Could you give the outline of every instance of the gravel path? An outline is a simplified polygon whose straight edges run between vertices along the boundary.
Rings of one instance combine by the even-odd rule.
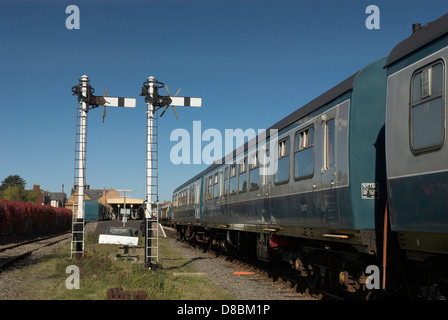
[[[228,290],[236,299],[249,300],[314,300],[314,299],[296,292],[284,283],[275,283],[271,280],[264,277],[260,274],[246,275],[235,276],[233,272],[246,271],[243,267],[239,267],[229,262],[222,258],[215,258],[214,254],[208,252],[204,253],[199,250],[193,249],[189,244],[172,239],[170,239],[170,245],[176,252],[185,258],[193,260],[190,265],[198,272],[202,272],[207,274],[208,279],[224,289]]]

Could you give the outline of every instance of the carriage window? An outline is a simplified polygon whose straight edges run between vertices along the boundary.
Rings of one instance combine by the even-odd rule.
[[[191,203],[190,201],[191,197],[191,191],[189,187],[186,191],[186,197],[187,195],[186,202],[187,205]]]
[[[186,203],[187,205],[190,204],[190,200],[191,196],[190,192],[190,188],[187,188],[186,191]]]
[[[263,151],[261,156],[260,156],[262,172],[261,177],[261,184],[263,185],[270,184],[271,182],[271,172],[275,170],[272,170],[272,166],[274,166],[275,161],[272,161],[274,160],[270,158],[270,150],[268,146],[266,146],[266,149],[264,153]]]
[[[222,196],[224,194],[223,185],[223,173],[221,169],[218,174],[218,184],[219,192],[219,196]]]
[[[280,183],[284,183],[288,181],[289,181],[289,166],[290,144],[290,139],[288,138],[278,143],[277,162],[277,171],[275,174],[275,182],[276,184]]]
[[[325,149],[325,169],[327,170],[335,166],[335,119],[331,119],[326,122],[326,128]]]
[[[247,189],[247,158],[245,158],[239,165],[239,188],[238,190],[241,194],[241,192],[245,192]]]
[[[208,200],[212,199],[213,195],[213,176],[210,176],[208,179],[208,189],[207,200]]]
[[[298,131],[295,136],[294,169],[294,178],[298,179],[312,176],[314,172],[314,126],[302,131]]]
[[[410,114],[411,120],[411,146],[415,152],[423,152],[432,149],[442,147],[445,133],[444,120],[444,66],[442,62],[438,62],[418,71],[413,75],[411,88],[412,92],[411,110]]]
[[[214,177],[214,198],[217,198],[219,194],[219,183],[218,174],[215,174]]]
[[[199,199],[200,201],[200,194],[199,189],[200,191],[200,186],[197,182],[197,184],[195,184],[195,204],[199,204],[200,203]]]
[[[228,195],[229,176],[228,173],[229,169],[227,166],[224,171],[224,194],[227,195]]]
[[[230,167],[230,193],[231,195],[236,193],[236,166],[235,164]]]
[[[249,178],[250,182],[250,190],[255,190],[259,188],[259,170],[258,153],[254,153],[256,154],[252,155],[251,160],[249,164],[250,170]]]

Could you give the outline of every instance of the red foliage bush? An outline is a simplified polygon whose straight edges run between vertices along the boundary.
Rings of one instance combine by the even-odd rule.
[[[70,229],[72,213],[69,209],[63,208],[57,208],[46,205],[44,206],[32,203],[16,202],[0,199],[0,238],[7,234],[26,235],[33,232],[50,231],[64,231]]]

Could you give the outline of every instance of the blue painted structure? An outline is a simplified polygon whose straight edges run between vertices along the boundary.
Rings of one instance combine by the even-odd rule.
[[[85,220],[87,222],[91,222],[103,220],[108,219],[107,213],[107,208],[103,205],[93,200],[84,200]]]
[[[266,184],[254,190],[248,189],[231,194],[224,188],[226,168],[231,168],[231,164],[213,165],[175,190],[173,212],[175,220],[185,222],[196,222],[208,227],[253,231],[277,228],[281,229],[277,234],[298,237],[303,237],[303,228],[318,228],[318,233],[313,233],[313,238],[328,239],[324,234],[345,234],[357,245],[361,245],[358,250],[369,251],[372,234],[360,237],[360,230],[367,230],[372,233],[380,226],[385,203],[385,189],[379,189],[380,193],[375,199],[363,198],[361,192],[362,183],[379,184],[385,182],[384,159],[384,122],[386,91],[386,80],[385,59],[381,59],[365,68],[331,90],[273,126],[279,130],[279,141],[288,137],[293,145],[296,138],[295,134],[304,128],[314,127],[314,170],[312,175],[302,179],[295,179],[292,173],[286,183],[275,183],[275,176],[268,176]],[[336,146],[341,153],[336,155],[337,165],[328,172],[322,173],[325,129],[322,125],[322,114],[337,119],[336,128]],[[198,203],[189,202],[193,184],[200,184],[201,195]],[[247,157],[251,152],[247,146],[234,156],[236,163],[243,155]],[[212,183],[219,191],[214,190],[211,197],[204,196],[207,192],[210,181],[206,179],[216,179]],[[289,173],[294,172],[294,156],[289,156]],[[194,217],[199,205],[202,215]],[[263,187],[267,189],[268,196],[261,195]],[[182,205],[175,200],[180,194]]]

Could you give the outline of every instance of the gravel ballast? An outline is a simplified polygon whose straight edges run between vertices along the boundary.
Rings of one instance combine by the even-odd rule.
[[[225,260],[224,258],[216,258],[214,254],[210,252],[204,252],[193,248],[187,243],[178,241],[174,239],[170,239],[170,245],[178,254],[191,261],[190,265],[199,273],[204,273],[209,280],[232,294],[235,299],[248,300],[313,300],[309,297],[296,292],[285,283],[275,283],[271,280],[256,272],[249,275],[234,275],[234,272],[241,272],[250,271]]]

